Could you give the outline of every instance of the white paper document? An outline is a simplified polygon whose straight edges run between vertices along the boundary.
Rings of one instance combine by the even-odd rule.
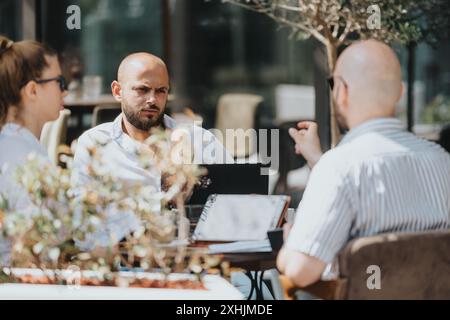
[[[243,252],[241,253],[248,252],[271,252],[272,250],[270,243],[268,239],[264,240],[250,241],[239,241],[230,243],[222,244],[215,244],[209,246],[209,253],[213,254],[218,253],[238,253]]]

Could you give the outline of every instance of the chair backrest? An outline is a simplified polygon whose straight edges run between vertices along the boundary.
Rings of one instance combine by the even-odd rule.
[[[44,126],[41,133],[40,140],[41,143],[47,151],[50,160],[53,164],[58,165],[58,147],[62,144],[66,143],[67,128],[69,119],[71,114],[70,110],[65,109],[60,112],[60,117],[56,120],[51,122],[47,122]]]
[[[93,111],[92,120],[92,127],[94,127],[100,124],[108,122],[112,122],[121,112],[121,107],[118,103],[117,105],[103,105],[95,107]]]
[[[356,239],[350,242],[339,255],[339,268],[340,278],[346,279],[346,288],[340,292],[336,298],[347,299],[450,299],[450,229],[440,231],[430,231],[414,233],[386,234]],[[380,290],[371,286],[376,284],[376,274],[379,270],[380,274]]]
[[[277,86],[275,90],[276,110],[276,121],[279,123],[302,120],[315,120],[315,94],[314,87],[310,86],[286,84],[282,84]]]
[[[279,276],[285,299],[295,299],[299,296],[314,297],[324,299],[450,299],[450,229],[410,233],[398,233],[384,234],[356,239],[348,243],[339,255],[339,278],[335,280],[319,281],[305,288],[299,288],[289,279],[283,275]]]
[[[222,137],[218,137],[233,157],[245,157],[252,154],[256,151],[256,145],[257,141],[253,135],[249,135],[245,143],[241,145],[233,143],[233,148],[226,140],[226,129],[241,129],[245,131],[254,128],[255,116],[256,110],[257,108],[263,100],[262,96],[250,94],[234,94],[225,94],[219,97],[216,121],[216,128],[222,133]]]

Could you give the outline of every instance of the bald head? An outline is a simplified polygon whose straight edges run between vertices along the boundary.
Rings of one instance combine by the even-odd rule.
[[[382,116],[392,116],[395,111],[395,105],[398,101],[402,92],[401,75],[401,69],[399,61],[393,50],[385,44],[375,40],[367,40],[358,42],[348,47],[340,56],[336,64],[335,75],[342,77],[347,84],[348,90],[348,102],[352,111],[367,115]]]
[[[167,68],[164,62],[158,57],[149,53],[143,52],[138,53],[134,53],[129,55],[123,59],[118,69],[118,73],[117,77],[119,82],[125,82],[131,79],[138,78],[144,74],[149,73],[155,73],[166,78],[168,83],[168,75]]]

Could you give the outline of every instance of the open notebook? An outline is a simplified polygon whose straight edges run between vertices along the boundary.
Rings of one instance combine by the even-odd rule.
[[[249,240],[263,240],[267,238],[267,232],[270,230],[280,226],[290,201],[290,197],[281,195],[215,195],[209,197],[193,234],[192,239],[196,241],[204,241],[225,242]]]

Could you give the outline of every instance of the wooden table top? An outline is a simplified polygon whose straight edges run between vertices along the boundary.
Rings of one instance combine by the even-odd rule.
[[[72,107],[84,107],[84,108],[88,107],[93,108],[100,105],[115,105],[113,104],[121,105],[111,94],[103,94],[95,98],[77,97],[68,95],[64,100],[64,105],[69,108]],[[168,101],[173,101],[176,97],[172,94],[169,94]]]
[[[263,271],[271,269],[276,268],[276,264],[277,252],[240,252],[238,253],[221,253],[216,255],[221,257],[223,261],[229,262],[231,267],[244,269],[248,271]],[[206,250],[207,246],[214,243],[202,242],[194,243],[188,247],[192,249]]]
[[[94,108],[94,107],[99,105],[114,104],[121,104],[110,94],[106,94],[102,95],[98,96],[100,97],[92,98],[79,98],[68,96],[64,99],[64,103],[66,107],[90,107]]]

